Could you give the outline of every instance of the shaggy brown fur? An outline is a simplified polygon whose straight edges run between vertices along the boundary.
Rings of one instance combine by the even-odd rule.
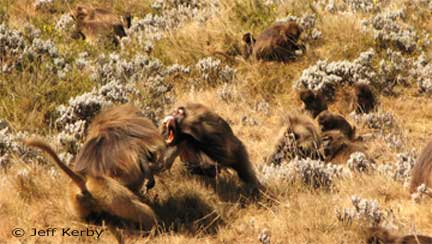
[[[319,115],[322,111],[327,110],[328,106],[327,107],[327,102],[323,96],[320,93],[311,91],[312,90],[301,90],[299,93],[300,100],[303,102],[303,109],[307,111],[314,118]]]
[[[84,220],[91,221],[91,216],[98,216],[106,214],[112,215],[139,225],[140,229],[149,230],[157,224],[157,219],[152,209],[147,205],[141,202],[137,196],[117,181],[112,178],[105,175],[97,176],[93,176],[75,172],[63,163],[58,157],[54,150],[47,144],[41,141],[35,140],[26,141],[27,145],[39,148],[47,152],[61,169],[72,179],[68,189],[69,203],[76,216]]]
[[[138,108],[128,105],[121,105],[105,111],[96,116],[88,128],[87,138],[79,153],[74,160],[74,169],[72,170],[65,165],[60,160],[50,146],[40,141],[28,141],[27,144],[47,151],[59,166],[74,181],[70,188],[70,201],[75,211],[79,217],[86,218],[92,213],[98,214],[104,211],[110,214],[147,226],[150,222],[154,223],[154,218],[148,218],[154,215],[149,207],[140,203],[133,192],[138,193],[144,183],[148,179],[147,188],[153,187],[154,183],[153,174],[163,168],[163,153],[165,149],[165,144],[156,126],[142,115]]]
[[[342,132],[345,136],[351,140],[355,139],[355,127],[351,126],[347,120],[342,116],[337,114],[332,113],[327,110],[322,112],[318,115],[317,120],[320,126],[321,131],[323,132],[331,130],[338,130]]]
[[[88,128],[88,132],[85,143],[73,162],[75,162],[74,169],[77,173],[96,177],[103,175],[108,176],[116,180],[133,191],[139,191],[145,179],[149,175],[144,168],[149,167],[153,169],[163,168],[162,159],[165,145],[161,136],[156,126],[142,114],[140,110],[130,105],[121,105],[105,111],[96,116]]]
[[[427,187],[432,187],[432,139],[425,147],[417,159],[412,172],[412,175],[410,187],[410,192],[412,193],[416,191],[418,186],[422,184],[426,184]]]
[[[153,211],[146,205],[140,202],[134,192],[139,192],[144,182],[148,179],[147,188],[151,188],[154,184],[153,172],[163,168],[163,153],[165,149],[165,144],[156,126],[149,120],[145,118],[137,108],[129,105],[120,105],[102,112],[94,118],[88,129],[87,139],[74,160],[74,169],[72,170],[63,163],[51,147],[43,142],[35,140],[27,141],[28,145],[40,148],[48,153],[62,170],[72,179],[69,189],[69,200],[75,213],[81,218],[87,219],[91,216],[107,213],[136,223],[147,229],[157,223]]]
[[[401,236],[396,236],[391,234],[386,230],[382,228],[373,228],[369,229],[369,234],[367,240],[367,244],[431,244],[432,242],[432,237],[421,235],[408,235],[400,237]]]
[[[161,126],[161,131],[169,147],[178,147],[174,155],[180,155],[182,161],[187,165],[195,169],[195,173],[199,173],[211,176],[215,176],[217,174],[215,164],[224,167],[228,167],[234,169],[243,182],[257,186],[260,186],[246,149],[242,142],[236,137],[228,123],[218,115],[203,105],[199,104],[187,104],[186,106],[177,108],[171,115],[166,117]]]
[[[94,40],[100,37],[105,37],[112,38],[113,44],[118,45],[119,43],[118,38],[126,36],[125,28],[129,28],[131,24],[131,17],[128,13],[126,16],[122,17],[119,16],[106,9],[96,8],[81,6],[77,6],[75,10],[72,14],[76,21],[76,29],[72,34],[72,38],[78,38]]]
[[[288,161],[296,157],[305,158],[307,157],[315,159],[321,159],[322,155],[319,153],[320,143],[319,130],[312,119],[307,116],[301,115],[288,117],[287,123],[288,125],[283,129],[283,133],[276,145],[273,153],[266,160],[268,164],[280,164],[283,160]]]
[[[375,163],[375,161],[368,155],[366,147],[360,144],[352,142],[341,132],[338,130],[333,130],[322,133],[321,138],[322,147],[321,149],[323,153],[326,162],[331,162],[335,164],[345,164],[350,157],[351,154],[355,152],[363,152],[370,162]]]
[[[375,108],[377,103],[376,97],[372,91],[372,90],[368,84],[362,83],[356,83],[353,88],[352,101],[351,107],[357,113],[368,113],[372,112]]]
[[[293,21],[282,23],[277,23],[263,31],[256,39],[250,33],[246,33],[243,37],[243,41],[245,42],[245,50],[244,57],[247,58],[253,54],[257,59],[267,61],[279,61],[286,62],[293,59],[295,56],[295,51],[300,49],[305,50],[304,45],[296,44],[303,30],[298,24]]]

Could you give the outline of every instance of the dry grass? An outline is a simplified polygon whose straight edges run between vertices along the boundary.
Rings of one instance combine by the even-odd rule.
[[[145,199],[155,210],[162,222],[157,234],[143,236],[138,233],[123,233],[127,243],[258,243],[258,236],[265,228],[271,232],[271,243],[364,243],[366,227],[359,222],[349,226],[338,223],[334,210],[350,206],[351,195],[377,200],[382,208],[392,208],[397,219],[395,223],[399,233],[422,233],[432,235],[432,222],[431,199],[418,203],[412,201],[406,189],[401,184],[379,175],[355,175],[352,179],[338,180],[334,189],[330,191],[313,190],[298,182],[291,184],[270,184],[269,188],[275,193],[278,203],[270,204],[266,201],[250,202],[247,198],[247,191],[233,172],[225,172],[215,181],[187,175],[179,160],[171,172],[165,172],[156,178],[157,183]],[[236,88],[240,91],[239,100],[233,103],[225,103],[215,96],[216,88],[207,88],[200,92],[192,93],[184,90],[186,81],[180,79],[172,81],[178,94],[176,105],[191,101],[205,104],[230,122],[235,133],[245,144],[256,168],[260,168],[264,157],[270,153],[283,125],[283,117],[298,112],[300,104],[292,85],[300,76],[303,70],[321,59],[336,60],[356,58],[360,52],[375,46],[372,37],[359,31],[360,15],[334,15],[324,12],[317,12],[319,17],[317,27],[323,32],[323,39],[309,45],[306,55],[293,62],[285,64],[262,63],[255,60],[247,61],[237,58],[225,60],[237,69]],[[117,240],[108,229],[98,226],[89,226],[74,219],[65,202],[66,177],[61,174],[53,176],[48,173],[51,165],[30,164],[16,157],[10,170],[0,170],[0,243],[113,243]],[[201,58],[239,46],[242,34],[248,31],[257,33],[278,17],[312,11],[308,4],[293,0],[276,8],[263,11],[254,0],[225,0],[220,14],[203,24],[191,23],[169,34],[167,38],[155,44],[154,55],[167,64],[176,63],[194,65]],[[50,135],[52,129],[47,124],[46,115],[52,112],[58,105],[66,103],[68,99],[91,89],[92,84],[85,75],[78,72],[66,81],[54,81],[42,70],[38,75],[24,73],[19,76],[0,76],[0,117],[8,119],[14,129],[30,131]],[[419,152],[431,136],[432,119],[430,97],[417,95],[413,80],[411,86],[403,89],[398,96],[380,97],[380,110],[393,113],[407,140],[405,150],[416,148]],[[19,0],[12,2],[0,2],[0,6],[7,7],[10,22],[14,27],[30,21],[39,27],[46,25],[52,27],[54,20],[49,14],[39,14],[34,11],[30,0]],[[50,227],[79,229],[96,228],[105,230],[100,239],[96,240],[92,237],[63,237],[58,233],[53,237],[31,237],[13,238],[10,232],[15,228],[21,228],[28,232],[33,228],[45,229]],[[112,2],[117,11],[129,11],[141,17],[150,11],[148,1],[90,1],[108,7]],[[367,144],[373,155],[382,155],[377,161],[382,163],[394,160],[396,151],[388,148],[380,138]],[[65,52],[83,50],[94,52],[108,52],[102,48],[87,46],[81,43],[70,43],[57,38]],[[254,104],[264,98],[271,102],[271,115],[266,115],[253,111]],[[244,115],[253,117],[259,122],[258,126],[243,125],[241,121]],[[430,30],[430,19],[423,17],[422,23],[416,24]],[[344,106],[333,106],[331,110],[347,115]],[[370,129],[358,128],[360,134],[373,133]],[[47,37],[51,33],[48,27],[42,34]],[[67,6],[61,6],[62,11],[67,11]]]

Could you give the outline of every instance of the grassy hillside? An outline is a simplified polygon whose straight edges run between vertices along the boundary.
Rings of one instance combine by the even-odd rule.
[[[365,243],[366,227],[377,224],[400,234],[419,233],[432,235],[432,199],[423,196],[418,202],[413,200],[406,187],[415,158],[431,137],[432,119],[432,65],[431,61],[432,2],[423,0],[336,0],[332,1],[256,0],[130,0],[124,1],[38,0],[0,0],[0,224],[0,243],[113,243],[116,237],[105,228],[100,238],[60,236],[30,237],[31,229],[68,228],[80,230],[102,228],[87,225],[74,218],[66,203],[66,177],[39,153],[22,146],[20,139],[34,134],[43,136],[60,150],[63,160],[69,161],[82,143],[85,126],[101,108],[121,103],[132,103],[138,106],[156,123],[176,106],[191,102],[204,103],[228,121],[236,134],[245,144],[262,181],[274,192],[276,203],[249,201],[247,191],[233,171],[225,171],[215,181],[188,175],[179,159],[171,171],[157,176],[156,185],[146,196],[146,200],[155,210],[162,222],[157,232],[149,236],[126,232],[122,234],[128,243]],[[310,172],[291,167],[297,162],[286,162],[279,168],[264,166],[264,158],[271,153],[285,124],[285,116],[301,113],[301,105],[296,89],[303,86],[316,87],[324,80],[334,83],[338,89],[330,110],[344,115],[364,138],[370,153],[377,163],[375,169],[362,174],[348,167],[329,169],[321,165],[314,165],[316,172],[330,178],[328,187],[315,188],[306,183]],[[306,46],[305,54],[288,63],[261,62],[254,59],[244,60],[241,55],[243,33],[250,32],[256,35],[277,20],[295,19],[304,29],[302,39]],[[132,26],[118,48],[103,37],[90,42],[70,38],[72,21],[67,14],[79,4],[91,4],[112,9],[119,14],[132,13]],[[368,116],[354,116],[347,108],[347,92],[353,83],[366,80],[374,87],[379,99],[378,111]],[[361,201],[361,209],[354,212],[353,195],[371,202]],[[24,237],[16,238],[11,235],[13,228],[21,228],[27,232]]]

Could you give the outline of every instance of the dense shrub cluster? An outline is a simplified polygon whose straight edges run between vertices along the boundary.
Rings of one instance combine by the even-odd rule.
[[[11,29],[5,24],[0,24],[0,54],[1,54],[0,58],[2,65],[2,73],[9,72],[21,63],[24,57],[23,53],[26,47],[25,39],[21,32]]]
[[[432,94],[432,63],[431,63],[429,58],[427,58],[425,54],[421,54],[418,58],[414,63],[412,68],[410,71],[412,78],[416,80],[418,86],[419,92],[424,93]]]
[[[159,40],[164,37],[165,31],[171,31],[190,21],[194,20],[199,22],[203,22],[215,14],[218,8],[219,1],[198,1],[193,0],[189,1],[171,0],[154,0],[151,6],[157,13],[150,13],[146,15],[141,19],[134,20],[132,26],[128,31],[128,35],[142,43],[146,40]]]
[[[350,172],[346,170],[341,166],[336,165],[317,160],[313,160],[308,158],[304,159],[294,158],[293,160],[277,165],[272,164],[266,165],[262,168],[262,180],[265,182],[286,182],[290,183],[297,179],[298,179],[305,184],[314,188],[332,188],[335,178],[343,178],[351,176]]]
[[[404,10],[394,11],[383,12],[378,14],[374,16],[370,19],[363,22],[364,26],[371,26],[374,36],[374,38],[380,47],[387,48],[392,46],[406,52],[411,52],[415,50],[418,37],[416,32],[414,28],[403,22],[405,15]]]
[[[56,23],[55,28],[55,29],[61,32],[67,33],[71,33],[72,29],[73,31],[75,27],[76,26],[75,21],[71,15],[69,14],[63,14],[63,16],[62,14]]]
[[[216,90],[216,96],[221,100],[227,103],[230,103],[238,100],[239,98],[238,90],[232,85],[228,84],[229,83],[224,83],[223,85]]]
[[[304,70],[301,76],[294,85],[295,89],[308,89],[317,90],[326,95],[329,99],[333,99],[335,94],[335,90],[337,86],[359,82],[372,83],[377,79],[377,75],[372,65],[372,59],[376,53],[371,49],[362,53],[361,53],[359,57],[351,62],[346,60],[335,62],[329,62],[325,60],[320,60],[314,65]]]
[[[377,201],[378,200],[373,200],[363,199],[357,196],[352,196],[351,201],[354,208],[345,208],[341,210],[339,209],[336,210],[336,216],[339,221],[345,224],[352,224],[356,220],[364,221],[368,224],[372,226],[377,226],[382,223],[385,218],[385,213],[381,209]]]
[[[376,166],[375,163],[367,159],[366,155],[364,153],[360,152],[356,152],[352,154],[351,153],[350,157],[347,162],[348,168],[352,170],[352,171],[361,172],[370,172],[374,170]]]
[[[340,13],[351,14],[359,12],[368,13],[373,12],[377,12],[381,9],[381,5],[379,1],[367,0],[345,0],[341,1],[333,0],[318,0],[320,1],[315,1],[315,5],[331,13]]]
[[[196,65],[196,69],[197,69],[200,76],[200,80],[204,81],[204,84],[215,85],[221,83],[231,82],[235,77],[236,70],[229,66],[222,63],[221,60],[212,57],[208,57],[199,60]]]
[[[8,166],[13,158],[13,156],[21,157],[25,160],[34,159],[40,160],[41,162],[45,162],[41,157],[37,156],[38,154],[33,150],[26,147],[22,144],[23,139],[27,139],[31,136],[25,132],[20,132],[14,133],[7,125],[3,124],[0,128],[0,169]]]
[[[407,70],[409,70],[410,64],[410,60],[404,57],[402,53],[391,49],[386,49],[386,57],[380,61],[379,66],[378,72],[381,78],[377,84],[381,89],[385,93],[391,94],[393,92],[393,88],[398,84],[406,84],[407,82],[408,74]]]
[[[362,114],[358,114],[354,113],[350,114],[351,118],[358,124],[364,124],[367,128],[381,130],[390,129],[394,127],[395,123],[394,117],[393,117],[392,113],[388,112],[374,112],[376,113]]]
[[[51,10],[53,7],[54,0],[35,0],[33,6],[34,4],[35,9],[38,10]]]
[[[16,30],[10,29],[6,24],[0,24],[0,53],[4,54],[0,57],[3,61],[2,72],[10,72],[14,70],[23,70],[23,65],[30,65],[36,69],[44,67],[62,79],[66,78],[67,73],[71,70],[70,64],[66,60],[59,52],[57,47],[52,40],[44,40],[40,38],[40,32],[41,31],[28,24],[24,29],[24,33]]]
[[[350,9],[354,12],[371,12],[377,9],[377,7],[374,0],[344,0],[344,3],[348,5]]]
[[[379,164],[377,168],[378,172],[398,182],[400,182],[406,185],[408,184],[411,178],[411,173],[415,163],[415,152],[413,151],[409,153],[401,153],[396,155],[397,159],[398,160],[394,163]]]
[[[58,140],[67,152],[72,153],[76,153],[84,136],[85,129],[88,125],[88,124],[95,115],[100,112],[102,108],[112,104],[113,103],[124,103],[128,102],[128,95],[134,92],[136,92],[134,88],[128,85],[124,85],[115,80],[102,86],[98,89],[94,89],[92,91],[70,99],[68,105],[69,106],[60,105],[57,109],[59,115],[55,122],[56,126],[62,130],[57,136]]]

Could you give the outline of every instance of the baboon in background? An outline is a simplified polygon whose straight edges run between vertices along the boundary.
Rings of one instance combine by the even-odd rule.
[[[243,51],[243,56],[246,60],[251,54],[252,56],[253,50],[253,45],[255,44],[256,40],[251,33],[247,33],[245,34],[244,34],[242,39],[244,42],[245,43]]]
[[[357,113],[369,113],[373,111],[375,109],[377,101],[376,98],[369,85],[365,83],[356,83],[354,85],[352,97],[352,104],[351,106],[353,110]]]
[[[244,57],[247,59],[250,55],[255,55],[256,59],[267,61],[277,61],[286,62],[291,60],[296,56],[295,51],[300,50],[306,51],[304,45],[296,44],[303,30],[296,22],[292,21],[282,23],[277,23],[266,29],[255,39],[251,33],[244,34],[243,39],[245,43]]]
[[[176,108],[172,114],[166,117],[161,125],[161,132],[169,148],[175,148],[168,157],[172,158],[165,164],[169,167],[173,162],[176,156],[180,155],[181,160],[195,173],[207,175],[214,177],[217,173],[217,166],[228,167],[234,169],[243,182],[256,186],[261,186],[252,164],[249,159],[248,153],[242,142],[234,134],[230,126],[224,119],[201,104],[190,103],[185,106]]]
[[[380,227],[375,227],[377,228],[371,228],[369,229],[369,233],[367,239],[367,244],[428,244],[432,243],[432,237],[421,235],[416,235],[396,236],[391,234],[386,230]]]
[[[122,17],[115,14],[106,9],[98,8],[94,8],[81,6],[77,6],[75,10],[72,14],[75,19],[76,23],[76,29],[72,34],[72,38],[77,39],[93,39],[102,36],[108,37],[112,38],[115,45],[119,45],[119,38],[126,36],[125,28],[129,28],[131,25],[131,20],[132,18],[129,13]]]
[[[26,142],[27,145],[39,148],[45,151],[53,158],[56,163],[73,181],[69,186],[69,201],[74,211],[80,218],[88,220],[92,216],[106,214],[113,215],[138,224],[145,229],[151,228],[156,222],[156,218],[151,208],[141,202],[134,193],[138,193],[147,178],[147,188],[151,188],[154,184],[153,173],[163,167],[163,153],[165,149],[165,144],[156,126],[149,120],[145,118],[137,108],[129,105],[121,105],[102,112],[93,120],[88,129],[88,134],[85,142],[73,162],[73,170],[63,163],[52,148],[44,142],[36,140],[30,140]]]
[[[314,118],[319,115],[322,111],[327,110],[327,102],[323,96],[318,92],[310,90],[302,90],[299,92],[299,96],[303,103],[303,108]]]
[[[320,143],[320,132],[312,119],[303,115],[299,115],[295,116],[289,116],[287,120],[287,126],[283,130],[283,134],[278,141],[273,152],[266,160],[268,164],[279,164],[284,160],[288,161],[296,157],[304,158],[308,157],[314,159],[322,159],[322,155],[319,153]]]
[[[350,125],[348,121],[342,116],[337,114],[332,113],[327,110],[322,112],[318,115],[317,120],[320,126],[321,131],[323,132],[333,130],[338,130],[342,132],[342,133],[352,141],[355,137],[355,132],[356,128],[355,127]]]
[[[413,169],[412,174],[410,186],[410,192],[412,193],[416,191],[418,186],[422,184],[424,184],[428,187],[432,187],[432,139],[425,147],[422,151],[417,159]]]
[[[338,130],[333,130],[329,131],[321,133],[321,144],[322,146],[321,151],[324,156],[325,162],[331,162],[335,164],[345,164],[350,157],[351,154],[355,152],[360,152],[364,153],[367,158],[370,162],[375,163],[375,161],[368,155],[366,147],[360,144],[352,142],[341,132]]]

